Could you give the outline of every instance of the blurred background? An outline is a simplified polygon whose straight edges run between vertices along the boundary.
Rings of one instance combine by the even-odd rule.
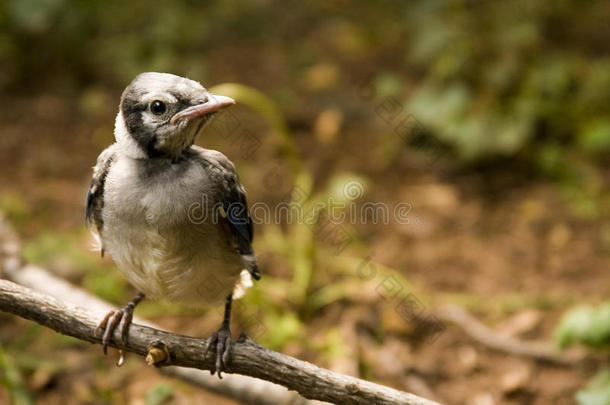
[[[606,368],[610,338],[610,10],[605,1],[439,0],[420,2],[334,0],[330,1],[121,2],[50,0],[2,0],[0,12],[0,206],[22,238],[24,258],[120,307],[135,294],[111,260],[91,250],[92,240],[84,226],[83,205],[96,156],[114,140],[113,125],[122,89],[141,71],[162,71],[187,76],[240,102],[219,116],[199,137],[198,145],[220,150],[236,164],[250,201],[272,206],[295,200],[306,212],[313,201],[328,207],[342,203],[358,214],[341,221],[316,216],[316,221],[258,221],[255,230],[255,245],[263,275],[235,311],[233,333],[245,332],[267,347],[336,370],[444,402],[459,404],[610,404],[610,373]],[[104,357],[99,347],[68,338],[16,317],[0,313],[0,403],[81,404],[237,404],[163,376],[133,355],[122,368],[115,368],[116,350]],[[569,346],[585,348],[591,359],[566,366],[488,348],[438,312],[448,305],[463,307],[497,334],[527,341],[544,341],[560,350]],[[181,334],[208,336],[221,321],[220,309],[202,311],[145,300],[135,313]],[[371,203],[390,207],[388,221],[375,221]]]

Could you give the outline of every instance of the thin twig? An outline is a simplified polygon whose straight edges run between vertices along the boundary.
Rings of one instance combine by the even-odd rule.
[[[260,346],[243,334],[233,346],[230,362],[230,372],[251,376],[282,385],[298,392],[304,397],[339,404],[385,405],[396,404],[430,405],[436,402],[367,381],[339,374],[270,350]],[[101,344],[101,338],[93,334],[99,320],[87,310],[65,303],[5,280],[0,280],[0,310],[32,320],[64,334],[93,343]],[[156,342],[169,352],[170,356],[162,362],[163,366],[174,365],[209,370],[215,366],[213,356],[203,357],[206,340],[166,332],[137,324],[131,324],[126,345],[120,342],[119,331],[115,331],[110,346],[145,356],[149,353],[151,342]]]
[[[464,309],[453,305],[449,305],[435,310],[435,314],[440,318],[445,321],[451,322],[457,325],[467,334],[476,341],[490,348],[514,355],[533,358],[539,360],[570,366],[580,362],[585,358],[585,353],[577,349],[560,353],[550,342],[544,342],[526,341],[503,335],[494,331],[486,326]]]

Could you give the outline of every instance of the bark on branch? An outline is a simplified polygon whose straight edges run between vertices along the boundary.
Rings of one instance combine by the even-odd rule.
[[[407,393],[359,379],[339,374],[267,349],[257,344],[247,337],[243,336],[234,344],[230,365],[230,372],[254,377],[282,385],[298,392],[304,397],[339,404],[385,405],[389,404],[426,405],[437,404],[432,401]],[[93,343],[101,344],[101,339],[93,334],[99,317],[86,310],[60,301],[5,280],[0,280],[0,310],[32,320],[61,333]],[[127,344],[123,345],[120,341],[118,330],[113,336],[111,346],[143,356],[148,356],[151,342],[159,342],[164,351],[167,347],[170,356],[162,362],[162,366],[173,365],[209,370],[213,365],[213,356],[203,357],[206,340],[166,332],[138,324],[132,324],[129,331]]]

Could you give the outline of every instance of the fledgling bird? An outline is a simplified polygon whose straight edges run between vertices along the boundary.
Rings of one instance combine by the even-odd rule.
[[[108,252],[130,283],[140,292],[124,309],[108,313],[95,331],[103,333],[102,341],[105,354],[114,329],[118,326],[125,342],[135,306],[145,297],[202,306],[225,302],[225,316],[221,327],[211,338],[204,354],[213,346],[216,352],[215,369],[219,376],[227,369],[231,344],[230,320],[231,302],[252,284],[250,276],[258,280],[260,276],[252,247],[253,225],[247,207],[245,191],[231,161],[221,153],[193,145],[198,133],[220,109],[235,104],[232,98],[212,94],[196,81],[166,73],[147,72],[139,75],[127,86],[122,95],[114,131],[116,142],[99,154],[86,200],[86,222],[101,244],[101,253]]]

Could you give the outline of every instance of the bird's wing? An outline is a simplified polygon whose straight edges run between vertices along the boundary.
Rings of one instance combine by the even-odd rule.
[[[219,193],[219,200],[222,204],[223,211],[221,215],[226,221],[233,237],[238,252],[246,268],[256,280],[260,279],[260,275],[252,246],[253,236],[253,223],[248,208],[245,190],[241,183],[233,163],[224,155],[218,151],[201,148],[194,145],[191,149],[195,152],[214,182]]]
[[[96,165],[93,169],[93,174],[91,183],[87,194],[85,208],[85,217],[87,226],[92,232],[100,244],[100,249],[103,257],[104,249],[101,243],[100,233],[103,226],[102,211],[104,202],[103,197],[105,180],[110,166],[116,155],[117,146],[114,144],[104,150],[98,157]]]

